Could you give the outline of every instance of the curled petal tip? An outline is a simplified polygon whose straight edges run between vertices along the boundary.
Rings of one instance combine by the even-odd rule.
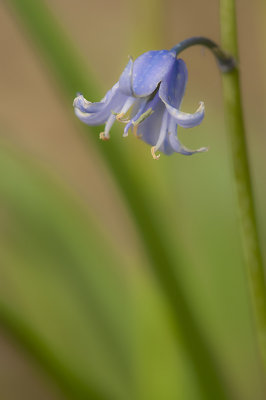
[[[160,154],[156,155],[156,150],[157,152],[156,146],[152,146],[154,147],[151,147],[151,152],[153,159],[158,160],[159,160],[160,156]]]
[[[183,112],[167,103],[165,103],[167,109],[170,114],[177,122],[177,124],[184,128],[191,128],[196,126],[200,124],[202,121],[204,117],[204,102],[200,102],[199,106],[195,113],[191,114]]]
[[[203,101],[200,101],[198,109],[197,108],[196,113],[201,112],[203,112],[205,110],[205,106]]]
[[[77,102],[80,97],[84,97],[83,96],[80,92],[77,92],[76,95],[76,97],[75,97],[73,102],[73,106],[76,107]]]
[[[209,147],[203,147],[198,149],[195,151],[199,153],[202,152],[207,152],[209,149]]]
[[[82,94],[78,94],[74,100],[73,102],[73,106],[76,108],[80,109],[82,111],[86,111],[91,104],[93,104],[90,101],[86,100]]]

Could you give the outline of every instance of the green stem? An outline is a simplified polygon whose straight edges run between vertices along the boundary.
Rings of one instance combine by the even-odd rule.
[[[200,45],[208,48],[213,54],[216,58],[219,67],[222,72],[228,72],[234,69],[236,66],[235,58],[231,56],[232,55],[227,53],[213,41],[205,37],[200,36],[196,37],[192,37],[184,40],[180,42],[175,46],[171,50],[175,52],[176,56],[183,51],[192,46],[196,45]]]
[[[235,182],[238,200],[239,218],[242,234],[242,240],[244,251],[249,283],[254,311],[259,337],[259,345],[265,368],[266,368],[266,302],[265,285],[263,265],[259,244],[256,222],[252,189],[246,142],[246,138],[241,101],[239,74],[238,69],[235,69],[229,73],[223,75],[223,84],[224,110],[226,119],[229,142],[232,156]],[[223,48],[237,59],[238,54],[235,0],[220,0],[221,37]]]

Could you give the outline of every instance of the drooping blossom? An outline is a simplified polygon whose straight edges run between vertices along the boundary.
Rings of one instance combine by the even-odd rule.
[[[134,61],[130,59],[118,81],[100,102],[92,103],[86,100],[82,95],[78,95],[74,100],[75,113],[80,120],[89,125],[98,125],[105,124],[105,129],[100,135],[101,140],[109,140],[111,127],[116,120],[125,124],[123,136],[128,136],[130,129],[137,136],[150,145],[153,158],[157,159],[161,156],[155,152],[160,151],[168,155],[175,152],[185,155],[190,155],[208,150],[204,147],[196,150],[189,150],[181,144],[178,138],[177,131],[178,125],[185,128],[190,128],[200,124],[204,116],[204,105],[202,101],[194,114],[189,114],[180,110],[182,100],[184,96],[188,73],[185,63],[182,59],[176,57],[175,51],[161,50],[159,51],[150,51],[143,54]]]

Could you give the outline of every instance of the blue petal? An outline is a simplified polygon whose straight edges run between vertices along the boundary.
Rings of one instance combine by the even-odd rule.
[[[184,96],[188,75],[188,74],[185,62],[181,59],[176,59],[173,64],[172,68],[166,77],[162,81],[161,86],[160,84],[159,94],[162,100],[166,103],[178,109],[179,109],[182,100]]]
[[[141,115],[147,111],[147,100],[145,99],[137,99],[135,102],[131,115],[132,118],[131,119],[127,124],[125,127],[123,136],[126,137],[128,134],[129,129],[133,127],[134,126],[134,122],[136,122]]]
[[[194,150],[187,149],[186,147],[181,144],[177,137],[177,136],[172,133],[171,132],[168,138],[169,142],[169,143],[172,148],[174,152],[180,153],[184,155],[192,155],[196,153],[203,152],[205,152],[209,149],[205,147]]]
[[[126,67],[120,77],[119,82],[119,87],[122,93],[127,94],[125,95],[131,96],[133,93],[132,85],[133,67],[133,61],[131,57]]]
[[[164,114],[165,108],[157,93],[153,99],[153,100],[149,102],[146,107],[151,107],[155,112],[140,124],[138,129],[138,133],[141,139],[150,145],[155,146],[157,142],[159,137],[163,114]]]
[[[175,61],[175,54],[167,50],[162,50],[160,51],[150,51],[145,53],[136,59],[133,66],[133,78],[132,82],[134,95],[137,96],[144,97],[149,95],[154,92],[158,85],[171,69]]]
[[[99,111],[107,104],[108,104],[116,94],[118,91],[119,87],[119,83],[117,82],[107,93],[103,99],[99,102],[95,102],[93,103],[85,99],[83,95],[80,94],[74,99],[73,106],[79,109],[80,111],[85,112],[93,113]]]
[[[168,128],[169,134],[167,138],[167,146],[165,142],[165,151],[163,151],[167,154],[170,154],[174,152],[183,154],[184,155],[191,155],[196,153],[203,152],[208,150],[206,147],[195,150],[193,150],[189,149],[182,145],[177,136],[177,124],[176,120],[172,117],[169,119]]]
[[[174,64],[172,68],[166,77],[162,81],[159,90],[159,95],[162,100],[165,104],[168,111],[176,120],[179,125],[185,128],[193,127],[201,123],[204,117],[204,105],[201,101],[199,109],[193,114],[184,113],[179,110],[182,99],[184,95],[187,79],[187,69],[185,63],[182,59],[177,59]]]
[[[74,106],[76,116],[83,122],[89,125],[99,125],[105,123],[112,112],[119,112],[128,98],[128,96],[124,95],[119,89],[119,85],[117,82],[112,89],[108,92],[101,102],[93,103],[88,102],[82,95],[76,97],[73,104]]]
[[[182,112],[179,110],[173,107],[166,103],[166,107],[171,116],[175,119],[178,124],[179,125],[184,128],[189,128],[194,127],[200,124],[202,121],[204,117],[204,103],[200,102],[199,108],[197,109],[195,113],[191,114]]]

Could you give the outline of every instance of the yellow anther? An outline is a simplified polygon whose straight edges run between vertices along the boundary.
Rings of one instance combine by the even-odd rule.
[[[126,114],[122,113],[118,113],[116,116],[116,120],[118,120],[118,121],[122,118],[124,118],[122,117]]]
[[[157,150],[156,147],[157,146],[153,146],[152,148],[151,146],[151,152],[153,159],[158,160],[160,158],[160,154],[157,155],[155,154]]]
[[[127,123],[130,122],[130,119],[126,118],[127,119],[123,119],[124,115],[125,117],[125,113],[120,113],[116,115],[116,120],[123,123]]]
[[[108,135],[107,137],[105,134],[105,132],[101,132],[99,135],[99,138],[102,140],[106,141],[110,139]]]

